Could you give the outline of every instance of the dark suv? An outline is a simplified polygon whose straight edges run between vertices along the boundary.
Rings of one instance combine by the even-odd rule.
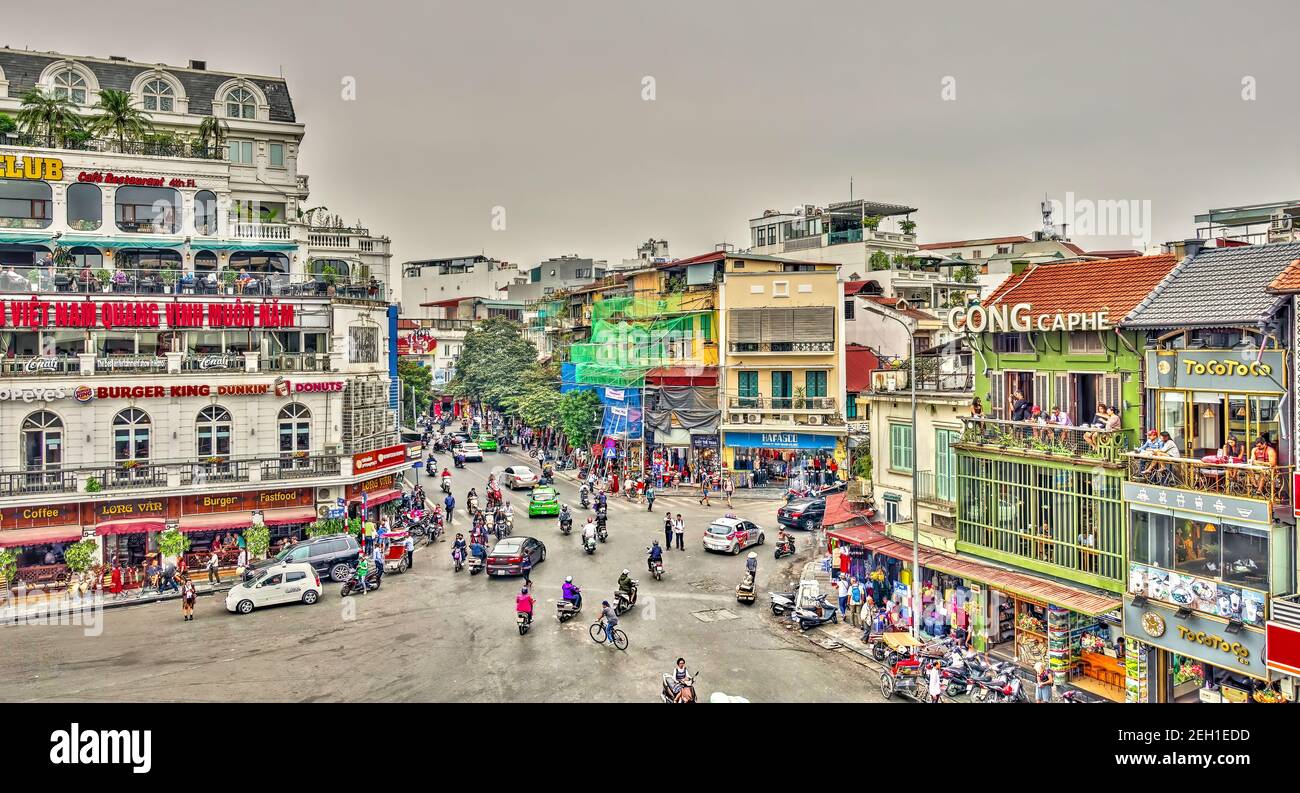
[[[357,541],[354,536],[347,534],[330,535],[311,538],[284,549],[272,558],[252,565],[251,572],[278,563],[291,562],[310,563],[321,577],[328,576],[337,583],[347,580],[357,563],[359,548]]]
[[[826,500],[822,498],[811,499],[805,498],[797,498],[778,510],[777,517],[778,523],[784,526],[807,530],[815,529],[822,521],[825,511]]]

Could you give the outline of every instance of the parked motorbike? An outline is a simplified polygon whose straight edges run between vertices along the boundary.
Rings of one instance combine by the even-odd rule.
[[[995,666],[991,679],[972,679],[977,688],[972,695],[972,700],[978,702],[1026,702],[1018,667],[1013,662],[1007,662]]]
[[[522,636],[528,632],[532,619],[531,615],[525,612],[517,612],[517,625],[519,633]]]
[[[347,597],[354,591],[360,591],[360,582],[355,569],[349,579],[343,583],[340,593],[340,597]],[[366,591],[377,590],[381,586],[381,577],[377,571],[373,570],[366,575]]]
[[[779,559],[785,556],[792,556],[795,552],[795,547],[793,538],[787,538],[786,540],[777,543],[774,549],[774,558]]]
[[[798,623],[800,629],[804,631],[829,623],[838,623],[838,608],[830,602],[826,594],[818,596],[815,606],[810,608],[797,608],[792,613],[792,619]]]
[[[1098,702],[1098,700],[1090,698],[1085,695],[1080,691],[1072,689],[1061,694],[1059,698],[1062,702],[1077,704],[1090,704]]]
[[[630,610],[635,604],[638,580],[632,579],[632,589],[630,595],[621,590],[617,590],[615,596],[616,597],[615,608],[616,614],[620,615]]]
[[[662,676],[661,702],[671,704],[686,704],[698,702],[694,683],[698,679],[700,672],[697,670],[683,685],[684,688],[689,689],[691,696],[682,702],[678,702],[673,694],[672,687],[675,681],[671,674],[665,673]]]
[[[785,592],[783,593],[770,593],[769,595],[772,613],[777,616],[781,616],[787,613],[795,610],[795,598],[796,596],[794,592]]]

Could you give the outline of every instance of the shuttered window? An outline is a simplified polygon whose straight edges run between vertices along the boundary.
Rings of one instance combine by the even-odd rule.
[[[999,419],[1007,419],[1006,412],[1007,408],[1006,403],[1007,397],[1005,389],[1005,374],[1001,372],[994,372],[990,377],[990,386],[989,403],[984,406],[985,415]]]
[[[820,342],[835,342],[835,309],[831,307],[792,308],[793,320],[793,334],[791,341]]]
[[[756,343],[762,341],[762,309],[732,309],[728,314],[728,329],[729,343]]]
[[[913,464],[912,429],[910,425],[891,423],[889,427],[890,433],[890,455],[889,468],[894,471],[911,472]]]
[[[770,342],[787,342],[794,341],[794,309],[767,309],[762,311],[762,325],[763,341]]]
[[[802,342],[834,342],[836,308],[829,306],[785,309],[734,309],[728,312],[728,334],[730,343],[751,343],[756,342],[779,343]]]

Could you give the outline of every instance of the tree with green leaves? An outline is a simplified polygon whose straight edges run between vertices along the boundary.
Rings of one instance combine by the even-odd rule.
[[[191,546],[188,536],[176,528],[169,528],[160,533],[157,539],[159,552],[165,557],[174,558],[180,558]]]
[[[322,518],[310,524],[306,527],[306,533],[309,538],[324,536],[330,536],[345,533],[347,529],[345,521],[341,518]]]
[[[4,113],[0,113],[0,135],[13,133],[17,131],[18,126],[12,117]]]
[[[3,593],[7,598],[10,587],[10,583],[15,579],[17,566],[17,553],[11,548],[0,548],[0,582],[3,582],[4,588]]]
[[[560,425],[568,443],[575,447],[585,447],[595,440],[599,423],[603,415],[603,405],[595,390],[581,390],[568,392],[562,396],[560,404]]]
[[[877,215],[868,215],[863,218],[862,222],[862,226],[873,233],[877,230],[882,221],[882,217]]]
[[[100,91],[98,100],[93,109],[99,112],[89,121],[89,126],[95,133],[115,137],[118,143],[118,151],[124,153],[126,139],[138,140],[153,132],[153,124],[142,110],[134,105],[134,100],[130,93],[114,89],[105,89]]]
[[[449,390],[456,395],[499,408],[507,398],[522,393],[524,374],[537,367],[537,347],[522,336],[522,325],[503,317],[493,317],[483,321],[466,333]]]
[[[26,133],[35,137],[44,134],[48,148],[53,148],[56,140],[62,141],[69,133],[81,130],[83,125],[73,103],[65,96],[57,96],[34,87],[23,95],[17,117],[18,126]]]
[[[68,546],[64,549],[64,561],[71,573],[82,573],[90,568],[98,551],[98,545],[94,539],[85,539]]]
[[[909,219],[905,219],[899,222],[899,226],[903,233],[909,235],[913,234],[917,225],[916,222]]]
[[[977,278],[977,269],[973,266],[968,264],[956,269],[954,273],[954,280],[960,283],[971,284],[975,283]]]
[[[869,258],[869,266],[872,271],[890,270],[890,262],[888,254],[881,250],[875,250]]]
[[[399,358],[398,365],[398,374],[403,390],[403,398],[410,397],[413,402],[414,417],[424,415],[427,411],[432,397],[431,393],[432,373],[429,368],[410,358]]]
[[[197,130],[197,139],[201,147],[205,149],[214,148],[220,148],[224,143],[229,129],[228,124],[224,119],[214,116],[206,116],[200,124]]]
[[[270,535],[269,528],[264,525],[253,525],[244,530],[243,534],[250,559],[258,559],[264,557],[269,549],[270,541]]]

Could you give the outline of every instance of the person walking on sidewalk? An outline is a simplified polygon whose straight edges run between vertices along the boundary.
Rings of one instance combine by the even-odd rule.
[[[413,568],[413,557],[415,546],[412,536],[408,533],[404,543],[407,559],[408,570]]]
[[[860,627],[861,611],[864,599],[864,593],[862,585],[856,578],[851,578],[850,583],[849,601],[850,605],[848,618],[848,622],[855,627]]]
[[[1047,671],[1044,664],[1041,661],[1034,664],[1035,680],[1035,703],[1051,703],[1052,699],[1053,676],[1051,672]]]
[[[180,588],[182,607],[183,621],[189,621],[193,620],[193,613],[197,594],[194,583],[187,574],[182,576],[182,583]]]
[[[123,574],[116,557],[113,557],[110,576],[110,589],[115,599],[122,597],[123,591]]]
[[[849,585],[847,576],[842,576],[835,581],[841,617],[845,616],[847,612],[849,589]]]
[[[676,518],[673,523],[673,533],[675,537],[677,549],[684,551],[684,522],[681,513],[677,513]]]
[[[205,568],[207,575],[207,579],[209,583],[214,585],[219,584],[220,581],[218,569],[219,565],[219,554],[214,550],[210,555]]]
[[[710,506],[709,499],[710,479],[706,473],[701,479],[700,483],[701,495],[699,502],[702,506],[708,507]]]
[[[666,514],[664,525],[665,538],[664,549],[671,549],[673,540],[674,530],[674,522],[671,511]]]
[[[940,662],[937,660],[930,664],[927,671],[928,683],[928,691],[931,703],[939,703],[942,690],[942,675],[940,666]]]
[[[732,497],[734,490],[734,484],[730,478],[731,477],[724,477],[722,481],[722,488],[725,498],[727,506],[731,509],[732,505]]]

